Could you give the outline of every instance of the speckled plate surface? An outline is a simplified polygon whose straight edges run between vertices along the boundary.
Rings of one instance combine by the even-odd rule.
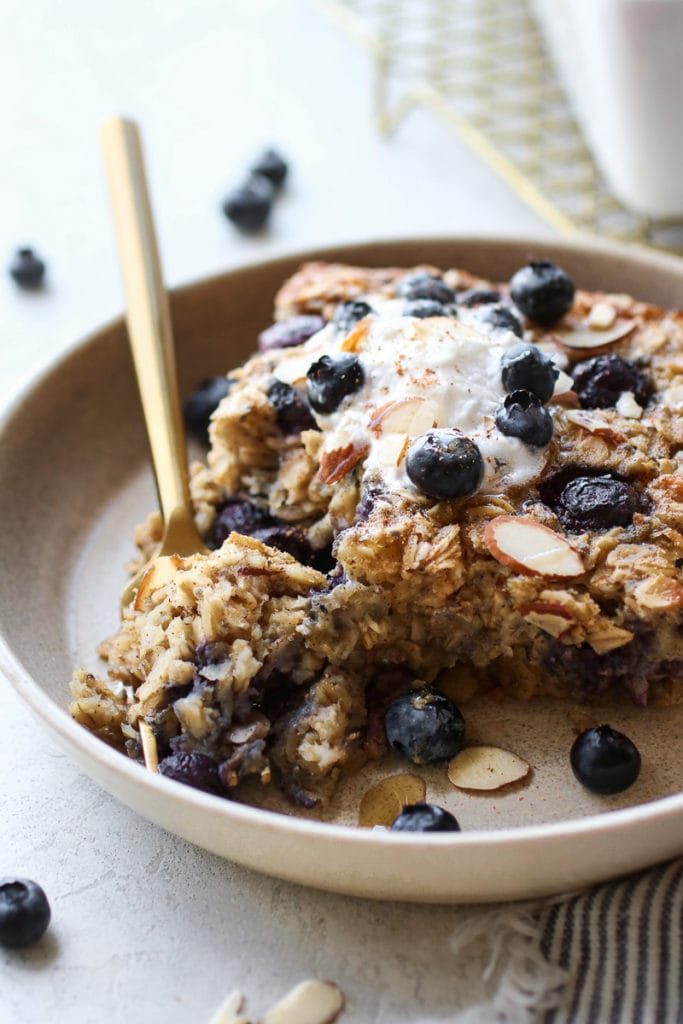
[[[263,871],[312,886],[374,898],[464,902],[530,897],[568,890],[630,871],[683,852],[683,708],[641,710],[624,703],[588,713],[629,733],[641,750],[644,765],[638,782],[622,796],[601,799],[584,791],[573,779],[567,759],[580,706],[562,702],[469,704],[465,708],[470,740],[500,744],[527,759],[533,769],[527,782],[486,797],[454,791],[441,767],[422,771],[429,798],[452,808],[464,829],[459,835],[421,836],[385,834],[354,828],[361,796],[378,771],[351,779],[323,822],[276,812],[277,801],[260,809],[210,796],[150,774],[73,723],[67,712],[69,678],[74,665],[94,666],[96,643],[115,629],[124,562],[132,555],[132,529],[156,503],[142,420],[123,324],[117,321],[76,347],[20,397],[0,428],[0,541],[3,571],[0,577],[0,666],[37,715],[86,772],[118,798],[157,824],[214,852]],[[505,279],[531,254],[547,255],[564,265],[580,286],[624,292],[668,306],[683,306],[683,264],[675,258],[590,243],[445,239],[376,243],[303,254],[242,269],[177,290],[172,299],[182,390],[186,394],[201,377],[225,371],[250,354],[258,331],[269,323],[274,291],[303,259],[317,257],[374,265],[410,266],[421,262],[463,267],[493,279]],[[411,769],[396,761],[381,767],[384,775]]]

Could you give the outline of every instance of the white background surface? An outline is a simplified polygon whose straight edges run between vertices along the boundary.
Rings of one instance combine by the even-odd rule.
[[[8,263],[15,245],[33,244],[48,262],[48,287],[40,294],[21,293],[0,267],[0,407],[4,407],[36,373],[76,340],[121,311],[123,303],[97,138],[99,124],[110,113],[124,113],[141,121],[167,282],[171,285],[283,251],[350,240],[422,234],[537,233],[545,229],[459,143],[421,113],[412,114],[392,139],[382,140],[373,129],[370,106],[371,66],[368,56],[333,28],[310,0],[121,0],[114,5],[77,0],[2,0],[0,20],[0,260]],[[0,955],[0,1024],[135,1022],[142,1024],[203,1024],[233,986],[245,991],[255,1016],[301,978],[316,976],[336,979],[349,997],[345,1023],[416,1021],[422,1016],[442,1018],[480,995],[481,959],[456,960],[448,949],[448,935],[463,910],[380,904],[321,894],[256,875],[203,852],[151,826],[105,794],[58,751],[0,679],[0,875],[28,875],[43,884],[54,908],[50,937],[32,952]],[[279,146],[292,162],[291,182],[276,207],[270,232],[252,240],[239,237],[219,211],[221,198],[264,144]]]

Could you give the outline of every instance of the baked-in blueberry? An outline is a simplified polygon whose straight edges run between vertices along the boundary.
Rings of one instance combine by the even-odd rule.
[[[638,777],[641,766],[641,757],[635,745],[628,737],[606,725],[589,728],[579,735],[571,748],[570,761],[573,772],[580,783],[592,792],[606,795],[622,792],[633,784]]]
[[[258,339],[258,347],[260,351],[266,351],[301,345],[325,326],[325,319],[315,314],[294,316],[282,321],[276,322],[259,334]]]
[[[288,165],[281,155],[271,148],[263,152],[251,169],[252,173],[264,176],[271,181],[273,185],[279,188],[283,184],[288,173]]]
[[[400,832],[446,832],[461,831],[457,820],[451,813],[437,805],[424,803],[417,803],[405,806],[391,825],[390,830]]]
[[[466,307],[473,307],[490,303],[499,303],[502,297],[500,292],[496,289],[485,287],[473,287],[457,293],[457,304]]]
[[[333,317],[333,321],[339,329],[345,332],[349,332],[354,326],[358,322],[373,312],[371,305],[367,302],[363,300],[352,300],[340,303],[336,308]]]
[[[402,315],[423,318],[451,316],[457,315],[455,309],[444,305],[444,304],[432,299],[418,299],[407,302],[403,309]]]
[[[9,273],[19,286],[26,289],[37,289],[42,285],[45,273],[45,264],[29,246],[17,250],[10,264]]]
[[[510,331],[521,339],[524,333],[521,321],[509,307],[501,304],[487,304],[478,308],[476,320],[492,331]]]
[[[480,451],[472,440],[452,430],[444,429],[435,429],[413,440],[409,446],[406,458],[406,472],[413,484],[428,497],[440,500],[464,497],[476,491],[483,477],[484,465]]]
[[[285,434],[297,434],[305,430],[318,429],[317,425],[308,406],[295,388],[279,380],[274,380],[268,390],[268,397],[275,411],[277,427]]]
[[[396,295],[409,300],[424,299],[430,299],[445,304],[455,303],[455,291],[447,285],[440,276],[424,271],[417,271],[403,277],[398,283],[396,289]]]
[[[256,530],[275,525],[276,521],[267,510],[250,502],[237,499],[229,499],[217,506],[217,513],[206,540],[207,546],[212,549],[219,549],[232,531],[251,536]]]
[[[601,531],[630,525],[636,512],[640,510],[641,505],[638,491],[630,484],[606,474],[601,476],[578,476],[568,482],[561,491],[552,506],[561,523],[571,532]]]
[[[186,429],[188,433],[202,443],[209,444],[209,425],[211,416],[221,401],[229,392],[235,382],[225,377],[215,376],[203,380],[188,398],[184,405],[183,416]]]
[[[552,397],[559,370],[552,360],[537,347],[528,343],[518,342],[504,352],[501,362],[501,374],[503,386],[508,393],[520,390],[529,390],[543,402],[547,402]]]
[[[594,357],[577,364],[572,371],[575,391],[583,408],[607,408],[614,407],[621,394],[626,391],[632,392],[637,402],[642,405],[646,404],[651,390],[650,383],[646,374],[632,362],[618,355],[610,353]]]
[[[187,752],[181,751],[170,755],[159,762],[158,769],[160,774],[198,789],[217,794],[224,794],[219,776],[217,763],[208,755],[195,751]]]
[[[227,196],[223,204],[223,211],[228,219],[237,227],[244,232],[255,232],[261,229],[267,221],[271,211],[274,193],[274,186],[268,178],[260,174],[254,174],[242,185]]]
[[[536,447],[544,447],[550,442],[553,432],[553,423],[551,415],[538,397],[527,390],[517,390],[506,396],[504,403],[497,411],[495,417],[495,425],[502,434],[518,438],[527,444]]]
[[[385,715],[385,732],[390,746],[416,764],[427,764],[451,758],[462,749],[464,743],[465,723],[461,712],[447,697],[428,687],[424,687],[399,695],[388,705]]]
[[[510,282],[510,294],[515,305],[527,318],[542,326],[548,326],[566,314],[573,304],[575,292],[574,283],[567,273],[549,259],[531,261],[515,273]]]
[[[276,524],[254,530],[251,535],[263,543],[289,554],[302,564],[310,566],[314,560],[314,555],[310,544],[303,530],[295,526],[280,524]]]
[[[356,356],[350,353],[342,353],[335,355],[324,355],[312,364],[307,373],[307,392],[309,403],[319,413],[331,413],[338,407],[344,398],[360,389],[364,382],[364,373],[360,362]]]
[[[0,946],[12,949],[24,948],[36,942],[43,936],[50,922],[51,910],[44,890],[34,881],[23,878],[6,878],[0,878]]]

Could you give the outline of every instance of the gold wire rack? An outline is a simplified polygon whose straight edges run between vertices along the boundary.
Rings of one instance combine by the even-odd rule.
[[[394,131],[409,111],[419,105],[434,113],[495,171],[526,204],[563,235],[585,232],[646,244],[683,253],[683,218],[660,220],[640,215],[628,209],[611,193],[590,152],[560,84],[528,0],[316,0],[332,19],[370,52],[374,60],[374,107],[378,127],[384,135]]]

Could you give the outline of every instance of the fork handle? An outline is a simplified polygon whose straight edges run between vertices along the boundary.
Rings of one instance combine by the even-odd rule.
[[[110,193],[127,305],[126,317],[129,337],[150,445],[160,508],[164,524],[168,524],[174,512],[190,510],[190,501],[184,435],[179,405],[169,301],[163,282],[145,171],[139,129],[133,121],[116,117],[105,121],[102,131],[102,146]]]

